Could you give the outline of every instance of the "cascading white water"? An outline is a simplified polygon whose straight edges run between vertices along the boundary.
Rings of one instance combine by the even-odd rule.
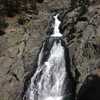
[[[29,90],[28,89],[29,93],[29,100],[62,100],[63,92],[63,87],[65,79],[66,74],[65,69],[66,71],[65,66],[64,53],[64,49],[61,45],[61,43],[58,43],[54,42],[53,46],[50,52],[50,55],[47,61],[41,66],[42,65],[38,66],[38,67],[36,72],[32,78],[31,80],[31,84]],[[43,74],[42,74],[40,79],[37,84],[37,87],[35,87],[34,80],[35,82],[38,75],[39,75],[42,70]],[[38,99],[35,99],[35,94],[36,96],[35,92],[37,91],[38,93]],[[43,52],[41,50],[40,56],[39,54],[39,58],[40,58]]]
[[[52,37],[62,37],[62,34],[60,32],[59,27],[61,23],[59,19],[58,18],[59,14],[58,13],[55,17],[54,15],[55,23],[54,25],[54,29],[53,33],[55,33],[50,36]]]
[[[59,30],[59,26],[61,22],[57,18],[59,14],[58,13],[55,17],[54,15],[55,20],[54,29],[54,34],[53,34],[50,36],[51,38],[56,37],[58,38],[58,40],[55,39],[49,53],[48,57],[44,63],[42,65],[41,62],[43,57],[43,53],[46,51],[43,51],[45,47],[44,44],[39,54],[38,61],[38,65],[37,69],[35,73],[31,79],[31,82],[26,93],[26,97],[27,99],[25,100],[63,100],[63,99],[65,95],[65,81],[67,85],[66,79],[67,75],[66,70],[65,51],[64,46],[62,46],[61,39],[60,40],[59,38],[63,36],[62,35]]]

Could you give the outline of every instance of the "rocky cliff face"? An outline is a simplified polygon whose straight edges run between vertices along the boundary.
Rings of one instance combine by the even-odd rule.
[[[73,68],[72,70],[76,71],[76,67],[80,73],[80,74],[77,86],[77,91],[87,75],[91,73],[95,69],[96,65],[96,63],[100,58],[100,1],[98,0],[76,0],[78,1],[70,0],[44,0],[44,2],[40,4],[37,4],[38,15],[26,13],[27,12],[23,12],[19,15],[16,15],[16,16],[12,18],[6,17],[6,21],[9,25],[5,30],[5,34],[1,35],[0,38],[0,100],[20,100],[20,94],[21,94],[23,90],[25,77],[28,75],[35,66],[35,61],[37,57],[38,52],[41,45],[41,42],[47,37],[46,33],[48,29],[48,21],[49,11],[55,9],[63,9],[64,16],[63,16],[61,29],[64,34],[66,43],[68,45],[70,52],[71,63],[72,63]]]

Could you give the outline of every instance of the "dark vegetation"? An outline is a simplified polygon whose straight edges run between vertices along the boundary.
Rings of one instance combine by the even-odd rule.
[[[44,1],[42,0],[0,0],[0,35],[6,34],[5,33],[4,31],[5,29],[8,25],[6,22],[5,17],[13,17],[17,14],[19,14],[23,12],[27,13],[31,13],[38,14],[38,12],[36,6],[37,1],[38,3],[42,3]],[[21,18],[20,18],[18,22],[20,23],[18,24],[24,24],[25,19]]]
[[[77,100],[99,100],[100,98],[100,77],[99,77],[96,75],[89,75],[86,79],[83,85],[80,90],[78,95]]]
[[[5,34],[4,30],[8,25],[8,23],[6,23],[5,18],[1,16],[0,17],[0,36],[4,35]]]
[[[32,10],[36,10],[36,2],[41,3],[44,1],[42,0],[0,0],[0,15],[5,15],[11,17],[15,16],[17,14],[22,12],[23,11]]]

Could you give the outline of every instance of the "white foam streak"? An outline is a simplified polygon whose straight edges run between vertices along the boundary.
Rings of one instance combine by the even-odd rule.
[[[43,100],[62,100],[62,97],[48,97]]]
[[[59,27],[61,23],[58,18],[58,16],[60,14],[55,15],[57,16],[54,16],[55,21],[53,35],[52,33],[51,37],[62,37],[62,34],[60,32]]]

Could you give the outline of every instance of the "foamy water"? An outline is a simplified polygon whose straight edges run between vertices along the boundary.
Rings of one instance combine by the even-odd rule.
[[[43,100],[62,100],[62,97],[48,97]]]
[[[61,42],[57,43],[58,42],[54,42],[54,44],[50,52],[50,55],[48,59],[41,67],[39,66],[36,72],[32,78],[31,80],[31,84],[28,91],[29,96],[29,100],[62,100],[63,94],[63,89],[64,91],[63,87],[66,75],[65,63],[64,56],[64,49],[61,45]],[[35,82],[38,75],[39,77],[39,75],[42,70],[43,74],[42,74],[40,79],[37,83],[37,85],[35,85]],[[39,56],[39,60],[40,60],[42,53],[43,53],[41,49],[41,51]],[[38,99],[35,99],[35,95],[37,95],[38,93]]]
[[[43,51],[45,46],[43,45],[39,54],[38,61],[37,60],[38,64],[37,69],[34,75],[32,76],[30,85],[29,86],[25,96],[26,96],[27,99],[24,100],[63,100],[63,99],[65,95],[65,83],[67,74],[66,71],[66,67],[64,46],[62,46],[60,38],[59,40],[54,39],[56,40],[54,41],[52,46],[50,50],[50,54],[49,54],[47,59],[42,65],[41,62],[43,57],[43,53],[46,51]],[[59,30],[59,26],[61,22],[58,19],[58,13],[55,17],[54,15],[55,20],[54,29],[54,34],[51,35],[51,37],[61,37],[62,35]]]
[[[61,23],[61,22],[58,18],[59,14],[55,15],[57,16],[54,16],[55,21],[54,26],[54,30],[52,35],[50,36],[53,37],[62,37],[62,34],[60,32],[59,27]]]

